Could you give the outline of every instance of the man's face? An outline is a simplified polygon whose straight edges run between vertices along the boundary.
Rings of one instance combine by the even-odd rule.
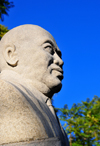
[[[52,92],[52,94],[56,93],[57,92],[61,89],[62,85],[61,80],[62,82],[63,76],[63,69],[62,71],[63,62],[61,58],[61,53],[54,39],[47,31],[43,30],[41,30],[39,34],[35,38],[35,39],[31,37],[30,42],[24,44],[26,45],[22,46],[25,47],[23,51],[23,61],[24,65],[23,72],[25,71],[25,77],[31,79],[34,84],[35,87],[42,92],[44,92],[44,94],[48,94],[45,92]],[[48,91],[45,90],[49,89],[48,90]],[[19,62],[20,64],[20,61]]]

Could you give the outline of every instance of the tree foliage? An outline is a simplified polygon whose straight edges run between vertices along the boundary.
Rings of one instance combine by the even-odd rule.
[[[58,109],[59,113],[60,120],[64,121],[64,127],[66,132],[69,136],[70,146],[90,146],[94,145],[96,146],[100,146],[100,98],[96,96],[91,101],[88,99],[84,102],[83,100],[82,103],[74,104],[73,105],[71,109],[70,108],[69,110],[67,105],[64,106],[64,108]]]
[[[10,8],[14,7],[14,6],[13,2],[9,2],[9,0],[0,0],[0,18],[3,22],[4,18],[4,15],[8,15],[8,12]]]
[[[6,28],[5,26],[0,24],[0,40],[3,36],[3,35],[9,31],[7,26]]]

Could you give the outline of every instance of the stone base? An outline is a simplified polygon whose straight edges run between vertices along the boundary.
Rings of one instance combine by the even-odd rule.
[[[64,146],[58,138],[50,138],[48,139],[40,140],[28,142],[23,142],[8,144],[4,144],[0,145],[1,146]]]

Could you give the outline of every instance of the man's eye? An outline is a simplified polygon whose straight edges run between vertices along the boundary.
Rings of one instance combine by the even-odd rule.
[[[46,46],[45,49],[47,52],[53,55],[54,53],[53,47],[51,46]]]

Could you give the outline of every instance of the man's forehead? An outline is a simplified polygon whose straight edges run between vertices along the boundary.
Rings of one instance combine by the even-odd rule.
[[[34,43],[38,43],[36,44],[41,45],[44,43],[48,41],[49,43],[49,41],[55,45],[53,46],[57,46],[55,39],[53,37],[49,32],[42,28],[40,29],[37,28],[36,32],[35,34],[33,30],[33,35],[31,37],[33,38],[30,38],[34,40]]]
[[[56,48],[57,46],[56,42],[55,40],[51,34],[47,31],[41,27],[40,26],[27,24],[28,25],[22,25],[15,28],[11,30],[7,33],[6,34],[3,38],[2,41],[4,40],[4,42],[8,43],[9,41],[16,44],[18,41],[18,44],[20,43],[19,42],[23,42],[21,43],[20,44],[21,44],[24,42],[25,44],[25,42],[29,43],[28,42],[32,44],[34,44],[34,43],[38,45],[42,45],[43,42],[44,44],[44,42],[49,40],[53,43]]]
[[[47,33],[43,35],[39,35],[37,38],[35,42],[36,43],[39,45],[44,45],[42,44],[49,42],[47,43],[51,43],[53,46],[57,47],[57,45],[55,39],[50,35],[52,34]]]

